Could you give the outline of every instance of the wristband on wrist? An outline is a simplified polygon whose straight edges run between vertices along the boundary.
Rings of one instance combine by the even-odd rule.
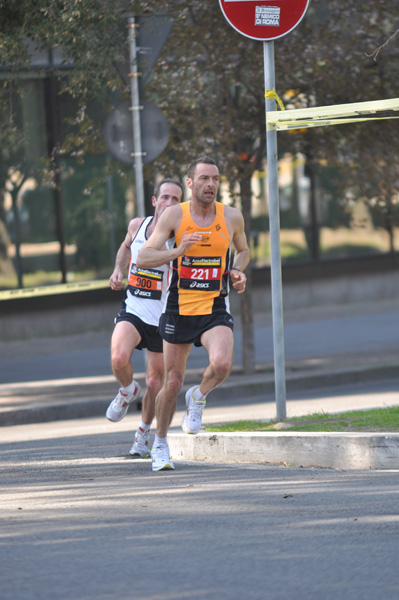
[[[235,270],[241,273],[244,272],[239,269],[235,267],[233,267],[230,269],[230,273],[232,270]]]

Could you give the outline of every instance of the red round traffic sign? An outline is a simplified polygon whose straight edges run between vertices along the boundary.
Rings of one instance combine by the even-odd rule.
[[[309,6],[310,0],[219,0],[220,7],[225,17],[231,26],[243,35],[249,38],[261,41],[273,40],[283,36],[291,32],[300,22],[304,16]]]

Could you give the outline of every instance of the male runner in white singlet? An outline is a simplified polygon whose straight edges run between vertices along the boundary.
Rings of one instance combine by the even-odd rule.
[[[134,441],[130,451],[131,457],[146,458],[150,456],[149,445],[150,427],[155,415],[155,399],[162,385],[164,372],[163,349],[163,342],[158,332],[158,325],[166,297],[169,275],[169,262],[155,268],[141,269],[136,266],[138,252],[151,235],[160,216],[169,207],[179,204],[183,197],[183,188],[180,182],[170,179],[163,179],[155,188],[152,203],[155,208],[154,217],[136,218],[130,221],[126,236],[117,253],[114,270],[109,280],[112,290],[121,290],[123,286],[123,274],[129,263],[127,292],[119,313],[115,320],[115,326],[111,341],[111,364],[113,372],[121,386],[119,392],[106,411],[106,417],[111,421],[120,421],[126,414],[130,404],[139,398],[141,390],[139,384],[133,378],[133,367],[130,360],[135,349],[147,348],[146,389],[142,404],[142,421],[136,432]]]

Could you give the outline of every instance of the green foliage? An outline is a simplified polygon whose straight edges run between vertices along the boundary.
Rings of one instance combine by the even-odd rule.
[[[174,16],[174,27],[145,88],[145,98],[158,104],[167,116],[171,133],[170,142],[164,154],[144,170],[148,180],[158,172],[183,176],[188,163],[197,155],[207,153],[213,155],[230,182],[240,183],[243,210],[249,224],[250,200],[248,182],[254,170],[261,166],[265,151],[264,79],[262,45],[235,32],[224,19],[217,1],[163,0],[161,12]],[[103,154],[105,149],[98,114],[106,112],[122,98],[131,95],[115,66],[128,60],[127,15],[159,15],[160,3],[154,0],[0,0],[0,64],[7,67],[10,80],[0,83],[0,185],[2,189],[10,168],[21,169],[27,175],[31,166],[23,162],[25,130],[22,123],[17,123],[15,105],[21,92],[18,77],[31,71],[27,40],[39,51],[64,50],[65,61],[50,71],[57,78],[58,92],[76,98],[76,111],[63,126],[63,155],[84,162],[86,156]],[[297,29],[275,43],[276,88],[288,108],[334,104],[398,97],[399,42],[395,38],[374,59],[370,56],[399,26],[396,0],[370,0],[365,4],[355,0],[312,0],[307,16]],[[392,159],[399,151],[399,140],[392,122],[382,122],[321,128],[294,135],[279,133],[279,146],[291,154],[302,153],[315,165],[329,164],[337,174],[332,190],[331,217],[342,223],[349,188],[354,196],[367,198],[375,220],[391,233],[399,218],[397,196],[399,176],[399,163]],[[95,211],[100,211],[101,235],[105,235],[106,227],[103,220],[104,192],[98,190],[90,200],[79,207],[81,220],[93,223]],[[56,165],[47,163],[47,181],[52,181]],[[129,167],[113,163],[122,177]],[[75,191],[80,198],[88,182],[82,180],[82,189]],[[287,214],[288,225],[293,226],[296,217]],[[95,116],[90,110],[95,103],[99,108]]]
[[[131,3],[127,1],[110,2],[103,0],[4,0],[0,3],[0,64],[6,65],[15,72],[28,68],[30,58],[25,40],[29,39],[38,50],[47,51],[61,47],[68,53],[63,67],[68,67],[72,61],[74,67],[68,78],[63,81],[64,90],[77,97],[95,96],[104,92],[105,87],[116,89],[119,84],[119,78],[112,66],[112,60],[123,60],[126,47],[126,33],[123,26],[125,20],[124,16]]]
[[[113,263],[116,249],[110,249],[111,227],[114,227],[115,240],[123,239],[126,232],[125,205],[125,191],[123,183],[120,178],[114,177],[113,184],[113,203],[111,212],[107,192],[107,188],[102,174],[104,166],[102,158],[90,158],[85,161],[84,165],[80,165],[75,161],[66,161],[66,165],[70,174],[63,184],[65,196],[68,200],[64,206],[67,242],[76,244],[78,251],[77,257],[79,270],[95,267],[100,272],[108,273]]]
[[[36,243],[52,241],[57,238],[56,230],[55,207],[54,200],[50,190],[39,188],[25,192],[23,199],[23,206],[27,209],[29,217],[28,222],[29,226],[29,230],[23,239],[28,243]]]
[[[241,36],[226,23],[217,2],[164,0],[161,10],[174,16],[175,23],[172,33],[157,63],[154,74],[145,94],[165,109],[171,125],[173,141],[166,157],[158,164],[181,169],[189,157],[204,151],[216,155],[224,170],[235,175],[252,168],[263,153],[264,129],[264,96],[262,44]],[[366,6],[355,0],[332,0],[327,4],[322,0],[313,0],[307,16],[296,30],[275,43],[277,89],[282,97],[287,89],[297,91],[289,96],[291,105],[321,105],[397,96],[397,77],[398,45],[394,41],[381,52],[376,62],[367,56],[387,38],[397,23],[397,3],[393,0],[370,0]],[[7,0],[0,3],[0,63],[27,69],[29,61],[25,41],[27,37],[41,50],[63,47],[74,67],[62,81],[62,88],[81,100],[89,96],[106,99],[107,90],[124,90],[125,86],[113,65],[127,58],[126,14],[159,14],[159,2],[151,0],[109,2],[105,0],[20,0]],[[310,143],[319,156],[335,154],[343,164],[355,145],[353,138],[363,138],[368,127],[361,125],[349,132],[337,127],[291,137],[288,146],[303,149]],[[367,139],[384,138],[378,127]],[[333,140],[335,145],[325,144],[326,139]]]

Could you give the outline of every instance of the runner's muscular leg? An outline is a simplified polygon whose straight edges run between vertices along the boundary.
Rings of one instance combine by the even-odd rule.
[[[158,437],[166,437],[168,430],[173,418],[176,408],[177,397],[183,385],[187,358],[191,348],[191,344],[171,344],[165,341],[163,342],[165,373],[165,378],[163,386],[158,395],[156,401],[157,433]]]
[[[157,352],[152,352],[147,349],[147,361],[146,384],[146,389],[142,403],[142,419],[144,423],[151,424],[155,416],[155,403],[156,397],[162,387],[164,376],[164,360],[163,353]]]
[[[111,365],[114,375],[122,386],[127,386],[132,382],[133,376],[133,368],[130,361],[132,355],[135,347],[140,343],[141,337],[139,333],[132,323],[125,321],[120,321],[115,326],[111,340]]]
[[[201,343],[208,352],[209,364],[204,371],[202,380],[200,386],[201,393],[205,396],[212,390],[225,381],[229,375],[231,371],[233,360],[234,337],[231,329],[224,326],[217,326],[202,334],[201,339]]]

